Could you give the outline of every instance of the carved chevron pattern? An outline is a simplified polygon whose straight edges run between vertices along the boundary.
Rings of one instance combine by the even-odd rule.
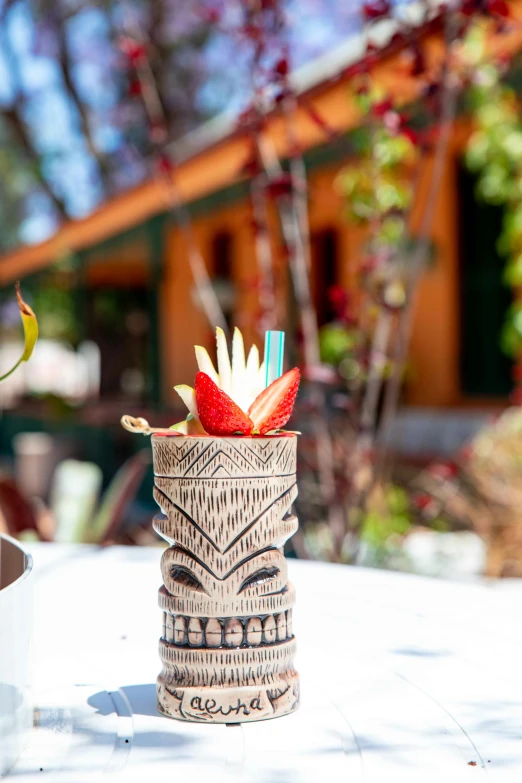
[[[241,536],[266,516],[272,524],[283,516],[295,499],[297,492],[295,475],[279,477],[278,481],[269,481],[265,478],[250,479],[246,485],[230,479],[203,482],[192,479],[175,480],[156,477],[155,484],[158,491],[155,495],[157,502],[169,519],[169,524],[164,526],[162,533],[166,533],[171,539],[180,542],[180,536],[187,541],[183,545],[192,550],[190,544],[192,537],[187,529],[187,523],[191,524],[223,555],[231,549]]]
[[[209,478],[221,478],[232,477],[240,481],[246,477],[283,475],[295,473],[296,463],[295,436],[264,438],[255,438],[255,445],[245,444],[245,438],[199,438],[157,437],[153,441],[155,469],[156,475],[168,478],[180,477]]]
[[[154,519],[154,529],[171,544],[162,557],[163,585],[158,599],[164,615],[164,632],[159,646],[164,668],[158,679],[158,708],[165,714],[183,719],[213,722],[238,722],[267,718],[293,711],[299,702],[299,680],[293,666],[294,639],[290,625],[294,595],[281,547],[297,528],[297,518],[288,512],[296,496],[296,436],[237,438],[158,436],[152,438],[155,480],[154,496],[162,511]]]

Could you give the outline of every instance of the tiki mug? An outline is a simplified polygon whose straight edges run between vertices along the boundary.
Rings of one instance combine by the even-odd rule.
[[[293,587],[288,581],[283,545],[298,527],[297,518],[288,512],[296,496],[296,436],[291,434],[271,437],[152,436],[155,482],[154,496],[162,511],[154,519],[154,529],[171,544],[161,559],[163,585],[159,591],[159,603],[163,613],[163,633],[159,644],[163,668],[157,680],[158,710],[169,717],[202,722],[235,723],[279,717],[296,710],[299,700],[299,679],[293,665],[295,642],[292,630]]]

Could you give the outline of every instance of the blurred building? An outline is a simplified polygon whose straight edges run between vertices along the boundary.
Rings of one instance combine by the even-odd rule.
[[[90,427],[119,419],[122,397],[137,412],[173,404],[173,384],[192,381],[195,373],[194,343],[212,347],[213,333],[197,304],[186,243],[168,207],[169,190],[161,181],[152,180],[115,198],[84,219],[67,223],[50,240],[38,245],[20,248],[0,259],[0,287],[8,287],[17,279],[37,282],[65,252],[75,254],[74,307],[80,330],[77,340],[95,343],[100,350],[100,399],[106,410],[87,422]],[[511,386],[511,366],[499,347],[499,334],[509,295],[501,280],[502,263],[496,248],[501,211],[476,203],[472,180],[461,160],[470,128],[463,116],[455,122],[435,206],[431,236],[434,260],[420,283],[404,398],[407,405],[431,408],[496,408],[506,404]],[[173,147],[175,185],[192,220],[195,236],[229,321],[242,327],[248,340],[256,339],[254,327],[257,306],[255,257],[245,164],[250,154],[249,139],[233,117],[218,117]],[[301,106],[295,113],[295,131],[302,145],[309,179],[313,290],[320,322],[328,318],[327,290],[335,283],[349,290],[356,285],[357,259],[366,234],[347,219],[334,181],[354,150],[350,134],[357,127],[358,113],[350,92],[350,68],[362,55],[359,38],[335,50],[294,74]],[[375,80],[402,103],[409,103],[415,93],[414,81],[406,76],[401,48],[390,29],[384,31],[381,52],[373,70]],[[284,161],[289,151],[283,119],[275,112],[268,117],[266,132],[278,157]],[[425,211],[433,172],[433,158],[428,154],[422,163],[422,180],[412,222],[419,224]],[[436,59],[443,52],[438,32],[427,29],[426,55]],[[522,47],[522,36],[516,30],[503,38],[503,46],[514,51]],[[315,112],[341,137],[328,137],[311,115]],[[279,234],[275,212],[271,217],[274,238]],[[275,257],[281,253],[274,239]]]

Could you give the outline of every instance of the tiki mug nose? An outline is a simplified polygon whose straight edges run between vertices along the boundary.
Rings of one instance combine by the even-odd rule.
[[[299,700],[299,679],[293,665],[295,641],[292,631],[293,586],[288,581],[286,561],[280,549],[297,528],[297,518],[288,512],[297,494],[296,475],[296,436],[249,437],[152,436],[155,481],[154,496],[161,510],[154,519],[154,529],[171,544],[161,558],[163,585],[159,591],[159,604],[163,612],[163,632],[159,645],[163,667],[157,682],[158,710],[170,717],[201,722],[234,723],[278,717],[296,710]]]

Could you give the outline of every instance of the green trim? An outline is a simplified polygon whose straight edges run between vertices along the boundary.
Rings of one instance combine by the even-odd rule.
[[[234,204],[246,198],[249,193],[249,180],[245,180],[237,182],[213,192],[203,197],[188,203],[185,207],[189,213],[191,218],[195,219],[214,211]],[[171,220],[175,222],[177,217],[173,211]]]
[[[133,243],[142,240],[148,243],[148,227],[149,223],[156,220],[158,216],[156,216],[110,237],[96,244],[81,250],[78,254],[81,258],[83,262],[89,262],[93,254],[101,252],[108,252],[117,249],[123,245]]]

